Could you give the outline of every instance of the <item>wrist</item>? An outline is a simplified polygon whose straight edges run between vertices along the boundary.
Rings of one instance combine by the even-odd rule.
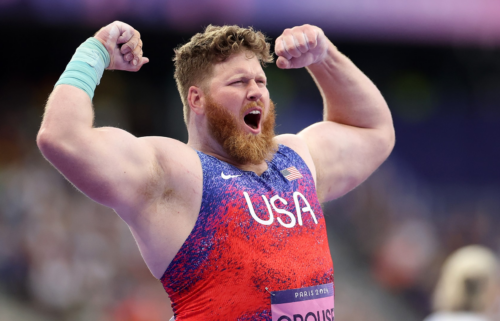
[[[108,51],[102,43],[98,39],[91,37],[79,46],[68,65],[55,86],[62,84],[66,84],[74,86],[83,90],[87,93],[92,100],[96,86],[99,84],[105,68],[109,67],[110,59]]]
[[[97,40],[107,49],[106,45],[106,41],[100,37],[99,38],[96,34],[95,36],[91,37]]]
[[[335,45],[329,41],[328,46],[323,56],[319,58],[317,62],[310,65],[306,67],[309,71],[313,73],[313,74],[326,72],[329,70],[335,69],[345,56],[339,51]]]
[[[93,39],[98,40],[104,49],[108,54],[109,57],[111,57],[112,51],[112,49],[108,48],[106,41],[106,40],[96,35],[92,37]],[[108,66],[105,68],[108,68],[109,67],[109,63]],[[91,39],[90,37],[89,39]],[[96,43],[97,45],[97,42]]]

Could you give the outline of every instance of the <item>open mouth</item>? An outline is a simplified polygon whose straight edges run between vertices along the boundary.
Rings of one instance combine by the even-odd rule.
[[[251,110],[246,116],[245,114],[244,120],[247,125],[253,129],[258,129],[261,117],[261,111],[259,110]]]

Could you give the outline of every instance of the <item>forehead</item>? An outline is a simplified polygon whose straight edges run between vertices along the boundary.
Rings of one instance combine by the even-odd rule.
[[[244,51],[239,53],[232,55],[225,60],[225,61],[214,64],[213,71],[213,78],[225,78],[234,76],[240,74],[250,76],[265,76],[263,69],[256,55],[248,51]]]

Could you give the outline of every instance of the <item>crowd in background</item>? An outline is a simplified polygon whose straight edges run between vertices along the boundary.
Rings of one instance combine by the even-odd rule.
[[[498,255],[500,251],[500,236],[497,231],[500,221],[500,200],[494,190],[484,190],[458,199],[454,196],[449,201],[445,192],[437,190],[412,175],[412,171],[391,160],[380,168],[368,181],[346,196],[327,205],[327,218],[334,222],[331,232],[337,233],[349,243],[353,243],[362,264],[367,264],[370,268],[370,273],[379,285],[393,294],[402,297],[419,313],[426,314],[432,311],[433,292],[439,277],[442,264],[453,251],[471,244],[482,244]],[[499,295],[496,310],[492,313],[500,319],[500,297]]]
[[[37,101],[39,105],[21,109],[18,104],[7,106],[10,95],[5,90],[12,89],[15,95],[18,90],[6,84],[0,104],[5,107],[0,122],[1,133],[0,145],[0,292],[19,300],[39,313],[55,320],[163,320],[172,315],[167,295],[157,280],[153,278],[143,261],[133,238],[125,223],[111,210],[92,201],[78,191],[42,157],[36,146],[35,139],[40,119],[40,110],[43,106],[43,101]],[[50,88],[51,84],[41,82],[32,84],[32,88]],[[32,92],[28,92],[25,98],[31,104]]]
[[[168,320],[171,314],[168,298],[161,285],[149,272],[126,225],[113,211],[93,202],[80,193],[43,159],[36,146],[35,139],[46,99],[57,78],[55,72],[34,76],[26,73],[0,77],[0,292],[53,320]],[[402,297],[419,318],[431,313],[432,293],[445,258],[456,249],[469,244],[483,244],[496,253],[500,253],[499,214],[498,184],[478,185],[436,183],[430,178],[419,174],[419,165],[412,164],[403,150],[396,152],[368,181],[346,196],[324,206],[329,232],[337,235],[350,246],[359,263],[368,267],[369,273],[380,287],[392,295]],[[164,76],[148,79],[137,74],[134,85],[130,81],[132,76],[106,72],[94,100],[96,111],[96,125],[116,125],[139,135],[164,135],[184,139],[181,105],[168,69],[159,72]],[[272,68],[268,68],[271,97],[277,102],[278,132],[295,132],[304,126],[321,118],[321,104],[317,91],[314,97],[301,96],[296,92],[309,93],[316,90],[312,81],[304,78],[306,72],[291,71],[286,75]],[[428,119],[433,112],[426,109],[438,104],[425,79],[410,73],[399,72],[389,81],[381,84],[381,91],[387,96],[396,117],[406,118],[410,125]],[[363,320],[356,305],[337,306],[336,316],[359,315],[349,320]],[[372,66],[370,77],[384,79],[384,64]],[[482,101],[489,106],[500,106],[500,99],[493,93]],[[475,116],[458,101],[459,111],[468,116]],[[424,149],[428,162],[433,162],[436,156]],[[487,109],[489,120],[495,122],[494,111]],[[396,133],[406,130],[401,123],[397,123]],[[488,78],[486,84],[495,85],[497,80]],[[403,135],[403,147],[409,139],[410,135]],[[374,62],[368,59],[363,64],[369,65]]]

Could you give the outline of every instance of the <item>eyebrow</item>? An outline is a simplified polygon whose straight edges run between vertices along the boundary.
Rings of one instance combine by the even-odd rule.
[[[235,77],[248,77],[246,76],[252,73],[243,69],[237,69],[234,73],[229,76],[230,78]],[[255,78],[262,78],[262,77],[267,79],[267,77],[265,73],[259,73],[255,75]]]

